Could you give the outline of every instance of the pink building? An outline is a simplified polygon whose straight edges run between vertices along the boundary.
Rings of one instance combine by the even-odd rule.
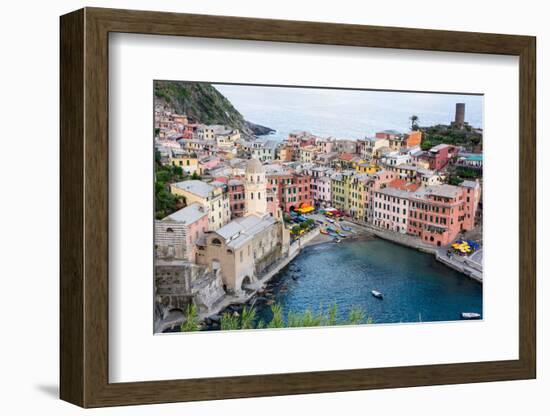
[[[331,189],[331,181],[330,177],[326,176],[322,176],[312,180],[314,184],[312,184],[313,192],[313,198],[315,206],[320,207],[327,207],[331,206],[331,196],[332,198]]]
[[[472,229],[475,221],[475,211],[477,207],[474,197],[474,188],[444,184],[433,186],[421,187],[414,195],[410,202],[409,234],[417,235],[423,242],[439,246],[444,246],[453,242],[461,231]],[[470,196],[467,190],[470,189]]]
[[[199,160],[199,171],[201,175],[205,173],[207,171],[216,167],[220,164],[220,159],[216,157],[210,156]]]
[[[277,214],[279,209],[279,204],[278,193],[271,188],[268,188],[266,193],[267,203],[267,210],[270,216],[275,217],[273,218],[278,218]]]
[[[243,216],[245,211],[245,192],[244,183],[241,179],[237,178],[232,178],[227,182],[228,188],[230,209],[231,213],[231,219]]]
[[[397,131],[393,130],[386,130],[379,132],[375,133],[375,138],[379,139],[383,139],[392,140],[396,138],[401,135],[401,133]]]
[[[365,208],[365,216],[364,221],[374,224],[374,198],[376,192],[384,187],[396,178],[396,174],[393,172],[385,170],[381,170],[373,174],[368,174],[368,178],[365,184],[364,200]]]
[[[289,212],[297,208],[304,206],[313,206],[313,201],[311,187],[311,177],[312,176],[286,172],[284,173],[275,173],[267,175],[268,185],[277,195],[279,201],[279,205],[285,212]]]
[[[387,187],[374,192],[374,225],[381,228],[392,231],[402,233],[406,233],[408,229],[409,201],[412,193],[398,188]]]
[[[208,216],[206,211],[200,203],[194,203],[179,210],[159,221],[155,221],[155,249],[157,258],[185,260],[191,262],[196,262],[196,242],[208,229]]]
[[[450,158],[458,154],[458,148],[454,146],[445,144],[441,144],[436,146],[435,146],[428,151],[423,154],[420,158],[427,161],[429,165],[429,169],[434,170],[440,170],[444,168],[449,163]]]
[[[465,214],[463,227],[466,231],[474,228],[476,224],[476,217],[479,204],[481,197],[481,187],[478,181],[463,181],[460,185],[461,188],[463,188],[466,208],[465,209]]]
[[[333,152],[334,143],[333,139],[325,138],[316,138],[315,141],[315,146],[317,151],[321,153],[328,154],[332,152]]]
[[[480,186],[478,182],[470,181],[465,181],[459,186],[444,184],[428,186],[408,183],[401,179],[395,179],[387,184],[387,186],[374,191],[372,223],[378,227],[396,232],[405,233],[419,237],[425,243],[440,246],[445,246],[453,242],[462,231],[472,230],[476,223],[476,215],[480,199]]]

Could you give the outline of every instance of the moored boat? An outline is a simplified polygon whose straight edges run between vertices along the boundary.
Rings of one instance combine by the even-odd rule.
[[[380,292],[376,290],[372,290],[371,293],[373,296],[379,299],[383,299],[383,294]]]
[[[481,319],[481,314],[473,312],[462,312],[461,314],[461,318],[464,319],[468,320],[477,319]]]

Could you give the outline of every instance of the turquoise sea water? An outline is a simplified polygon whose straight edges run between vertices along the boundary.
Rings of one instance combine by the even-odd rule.
[[[393,129],[403,132],[409,131],[410,123],[409,117],[414,114],[418,116],[420,125],[447,124],[454,120],[455,104],[460,101],[466,104],[465,120],[475,127],[482,127],[483,95],[470,95],[392,92],[384,91],[273,87],[213,84],[244,116],[247,120],[278,130],[271,137],[284,140],[292,130],[306,130],[318,135],[353,139],[362,138],[366,135],[372,135],[378,130]]]
[[[348,241],[337,244],[329,243],[308,247],[271,281],[275,302],[283,306],[285,317],[290,311],[302,312],[308,309],[315,311],[337,303],[340,317],[345,318],[353,306],[361,307],[376,323],[422,322],[459,320],[461,312],[473,312],[482,313],[482,285],[436,261],[434,256],[378,239],[361,241]],[[260,303],[256,310],[261,319],[270,320],[271,316],[270,306]],[[371,290],[381,291],[385,299],[380,300],[372,296]],[[296,281],[291,276],[297,276]]]

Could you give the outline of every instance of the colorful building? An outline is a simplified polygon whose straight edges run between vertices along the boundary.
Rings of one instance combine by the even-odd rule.
[[[227,184],[228,186],[229,201],[231,213],[231,220],[243,216],[245,212],[245,190],[244,183],[241,179],[237,178],[233,178],[228,180]]]
[[[419,147],[421,143],[422,139],[422,131],[413,131],[407,134],[402,134],[394,135],[389,138],[389,146],[391,150],[395,151],[399,151],[406,148]]]
[[[255,282],[268,267],[288,252],[288,231],[285,235],[283,223],[268,215],[261,217],[253,214],[234,220],[214,232],[207,234],[197,242],[198,247],[197,254],[197,263],[206,266],[212,271],[221,275],[223,283],[223,287],[226,292],[239,294],[246,290],[248,286]]]
[[[440,144],[434,147],[424,154],[423,154],[421,158],[427,161],[429,165],[429,169],[434,170],[440,170],[446,167],[452,157],[458,155],[458,148],[454,146],[446,144]]]
[[[351,183],[352,179],[354,175],[354,171],[350,170],[340,172],[336,173],[331,176],[331,188],[332,206],[345,212],[349,213],[350,204],[349,203]]]
[[[155,257],[160,259],[183,260],[191,262],[196,262],[196,243],[208,229],[208,215],[203,206],[197,203],[194,203],[179,210],[159,221],[155,221],[154,239],[155,247]]]
[[[428,187],[422,187],[416,192],[411,200],[411,205],[408,233],[419,237],[423,242],[439,246],[444,246],[450,244],[458,235],[461,231],[466,229],[464,226],[464,219],[467,214],[468,207],[465,203],[463,188],[445,184]]]
[[[210,231],[216,230],[226,224],[230,220],[231,216],[229,204],[229,197],[226,184],[219,182],[208,183],[198,180],[189,180],[176,183],[170,185],[171,194],[184,196],[187,204],[198,203],[205,207],[208,213]]]
[[[371,162],[364,162],[360,163],[356,166],[356,170],[358,173],[362,173],[373,174],[381,170],[381,167]]]
[[[379,151],[381,148],[388,147],[389,149],[389,140],[386,138],[376,138],[378,137],[370,138],[366,137],[366,138],[357,140],[357,151],[360,156],[365,160],[370,161],[379,158]]]
[[[316,150],[315,146],[311,145],[309,146],[300,147],[299,152],[299,160],[304,163],[309,163],[313,162],[314,158],[315,158]]]
[[[311,186],[311,176],[306,174],[301,174],[286,172],[282,173],[272,173],[267,176],[269,185],[273,191],[277,193],[277,197],[281,208],[285,213],[304,206],[313,206],[313,200]]]
[[[397,188],[389,187],[378,190],[374,194],[374,225],[383,229],[401,233],[406,233],[408,229],[409,201],[410,203],[411,192]]]
[[[387,170],[381,170],[373,174],[369,174],[367,180],[366,179],[364,198],[365,196],[364,205],[364,216],[363,221],[373,224],[374,222],[374,196],[377,191],[385,187],[396,178],[395,173]]]
[[[191,174],[195,173],[199,171],[199,164],[198,160],[194,155],[184,154],[180,154],[172,157],[171,161],[171,165],[181,167],[186,174]]]

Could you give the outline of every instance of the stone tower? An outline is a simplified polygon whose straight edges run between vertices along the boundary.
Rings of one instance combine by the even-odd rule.
[[[454,126],[459,129],[463,129],[464,127],[465,113],[465,103],[456,103],[455,117]]]
[[[267,184],[265,170],[259,160],[254,157],[247,162],[245,173],[245,215],[255,214],[263,217],[267,212],[267,196],[266,198]]]

